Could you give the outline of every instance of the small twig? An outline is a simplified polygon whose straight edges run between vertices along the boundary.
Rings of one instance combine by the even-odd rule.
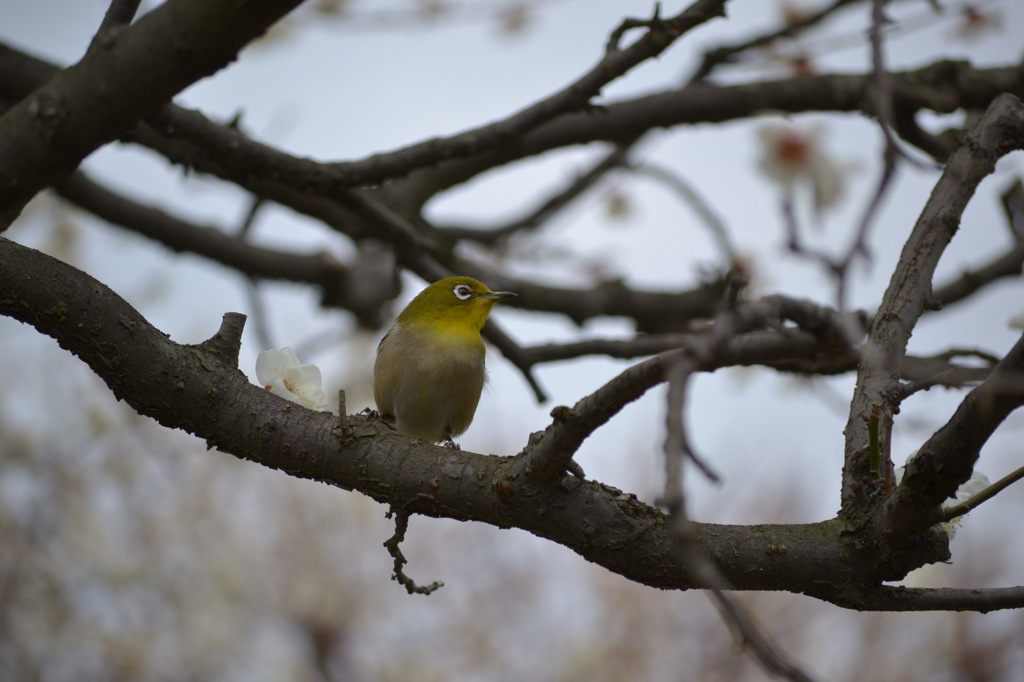
[[[612,169],[623,166],[627,162],[630,144],[618,146],[589,170],[576,178],[566,187],[552,196],[536,209],[526,216],[497,228],[485,230],[451,226],[437,228],[438,233],[452,240],[466,239],[482,243],[493,244],[521,231],[531,230],[540,226],[592,187]]]
[[[609,55],[620,52],[619,44],[624,34],[628,31],[637,28],[647,28],[651,30],[662,30],[665,22],[660,17],[661,3],[656,1],[655,5],[653,15],[650,19],[645,19],[626,18],[610,35],[606,45],[606,55]]]
[[[345,435],[348,430],[348,425],[346,399],[346,394],[344,390],[339,390],[338,394],[339,406],[338,412],[339,416],[339,433]]]
[[[887,407],[882,413],[881,434],[881,466],[885,468],[883,472],[884,478],[884,489],[886,495],[890,495],[892,491],[892,475],[893,465],[891,459],[891,447],[893,424],[893,413],[891,409]]]
[[[236,237],[240,240],[245,241],[257,216],[265,202],[264,198],[259,196],[253,195],[247,212],[236,233]]]
[[[250,277],[246,282],[246,292],[253,320],[253,328],[257,336],[259,346],[264,349],[275,348],[270,332],[269,317],[258,287],[258,278]],[[254,195],[244,218],[236,232],[236,239],[243,243],[247,241],[248,234],[264,202],[262,198]]]
[[[942,517],[942,522],[948,522],[967,513],[994,496],[1013,483],[1024,477],[1024,467],[1021,467],[961,503],[944,509]]]
[[[93,38],[88,49],[92,50],[96,44],[103,40],[114,29],[131,23],[142,0],[112,0],[106,12],[99,28]]]
[[[759,348],[744,345],[743,333],[769,326],[780,326],[783,319],[793,321],[826,349],[849,344],[849,322],[833,310],[808,302],[772,296],[725,311],[716,317],[714,323],[702,333],[680,337],[683,348],[667,351],[627,369],[570,408],[556,409],[552,424],[517,457],[514,473],[528,472],[538,479],[553,479],[561,475],[584,440],[621,410],[627,404],[637,399],[653,386],[665,380],[667,369],[684,356],[693,363],[694,371],[710,371],[726,364],[736,364],[741,352],[749,352],[751,357],[756,355],[759,359],[791,357],[806,350],[806,338],[791,335],[797,330],[788,329],[758,338]]]
[[[667,371],[668,379],[665,452],[665,488],[659,503],[668,508],[682,557],[695,587],[707,589],[722,618],[741,644],[750,650],[768,673],[797,682],[810,682],[810,678],[786,657],[759,628],[750,614],[739,601],[726,592],[731,586],[701,546],[686,513],[683,480],[683,462],[686,457],[703,468],[688,442],[683,417],[686,385],[695,368],[691,360],[679,357]]]
[[[741,645],[753,652],[758,662],[768,674],[794,682],[814,682],[811,678],[786,656],[755,621],[752,615],[739,601],[734,594],[719,589],[710,589],[709,593],[723,620],[730,626]]]
[[[787,240],[787,248],[794,254],[818,262],[833,275],[838,275],[840,266],[833,258],[826,253],[808,248],[802,244],[799,236],[800,232],[791,196],[787,195],[782,200],[781,209]]]
[[[1001,203],[1007,218],[1007,224],[1016,244],[1024,244],[1024,184],[1018,177],[1006,190],[1001,196]]]
[[[1018,177],[1001,196],[1001,202],[1007,218],[1007,226],[1013,238],[1013,247],[990,263],[974,271],[964,272],[959,279],[936,289],[930,297],[929,306],[930,310],[937,310],[952,303],[965,299],[982,287],[1003,277],[1020,276],[1024,270],[1024,185]]]
[[[901,364],[900,375],[909,380],[904,383],[896,381],[884,391],[895,407],[915,393],[937,386],[952,388],[961,387],[965,384],[984,381],[1001,359],[987,352],[976,349],[953,348],[933,356],[923,358],[907,356]],[[972,357],[980,359],[987,363],[986,367],[973,367],[949,364],[950,360],[961,357]]]
[[[444,586],[443,582],[435,581],[426,586],[419,586],[410,578],[404,574],[403,567],[408,562],[398,546],[404,539],[408,526],[409,514],[392,506],[386,514],[386,518],[395,517],[396,525],[395,534],[383,544],[394,559],[394,571],[392,579],[398,582],[406,588],[408,594],[421,594],[428,595]]]
[[[728,230],[723,221],[710,206],[690,184],[675,172],[663,167],[649,163],[629,165],[629,170],[652,178],[661,182],[674,191],[685,203],[689,205],[710,231],[715,242],[727,263],[731,265],[737,261],[737,252],[730,239]]]
[[[834,2],[815,13],[809,14],[800,20],[786,25],[782,28],[756,37],[738,44],[720,47],[705,53],[702,63],[695,73],[689,79],[691,83],[704,79],[720,64],[732,61],[734,57],[751,49],[770,44],[780,38],[792,37],[807,29],[816,25],[844,6],[861,0],[834,0]]]
[[[888,164],[890,157],[893,164],[897,158],[901,158],[920,168],[924,166],[905,152],[898,143],[893,131],[895,124],[891,79],[886,69],[883,51],[883,27],[891,22],[885,15],[884,9],[889,0],[872,0],[871,27],[869,31],[873,69],[875,112],[886,146],[885,156]]]

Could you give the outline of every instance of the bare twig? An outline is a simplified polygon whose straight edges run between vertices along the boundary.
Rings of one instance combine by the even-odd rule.
[[[435,581],[425,586],[418,586],[412,579],[405,575],[402,567],[409,562],[399,548],[400,543],[404,540],[408,526],[409,514],[391,507],[385,516],[388,518],[395,517],[396,529],[395,534],[388,540],[383,543],[394,560],[393,574],[392,579],[398,582],[406,588],[408,594],[421,594],[428,595],[444,586],[443,582]]]
[[[606,54],[613,54],[621,51],[620,46],[620,42],[625,33],[636,28],[647,28],[651,30],[663,30],[665,21],[660,18],[661,2],[656,2],[654,7],[653,16],[649,19],[626,18],[610,35],[606,45]]]
[[[737,260],[737,252],[730,239],[728,229],[718,215],[693,187],[676,172],[655,164],[647,162],[628,165],[631,171],[658,180],[674,191],[683,201],[689,205],[709,230],[726,263],[733,265]]]
[[[984,502],[992,498],[1008,486],[1024,477],[1024,467],[1021,467],[971,497],[962,503],[945,508],[941,518],[942,522],[948,522],[969,512]]]
[[[965,299],[978,290],[988,284],[1004,277],[1020,276],[1024,268],[1024,186],[1018,178],[1000,197],[1007,219],[1007,224],[1013,239],[1013,246],[1006,252],[978,270],[964,272],[960,278],[933,291],[929,304],[929,309],[939,309],[945,306]]]
[[[787,247],[793,253],[804,258],[818,262],[836,282],[835,305],[841,311],[845,310],[850,271],[858,256],[867,260],[871,258],[867,246],[867,237],[874,218],[885,194],[890,186],[895,174],[897,157],[894,147],[887,144],[884,154],[883,170],[877,187],[860,220],[854,233],[854,237],[843,256],[836,258],[825,252],[809,248],[800,241],[800,232],[790,194],[783,198],[782,213],[787,236]]]
[[[795,336],[791,329],[750,339],[742,336],[745,332],[770,326],[780,327],[784,319],[794,322],[819,344],[818,349],[849,345],[849,321],[834,311],[809,302],[773,296],[726,311],[715,318],[714,322],[704,333],[681,336],[683,348],[670,350],[629,368],[571,407],[561,407],[553,410],[553,423],[517,457],[516,471],[528,473],[538,480],[554,479],[561,475],[584,440],[625,406],[665,379],[666,369],[685,357],[692,365],[692,371],[710,371],[740,358],[749,363],[755,356],[759,361],[777,360],[808,351],[808,338]]]
[[[269,317],[263,300],[260,294],[258,281],[256,277],[250,277],[245,284],[246,292],[254,328],[260,347],[264,349],[276,348],[270,332]],[[250,205],[242,222],[236,232],[236,238],[240,241],[245,242],[259,212],[265,201],[261,197],[253,196]]]
[[[841,281],[843,278],[842,265],[827,253],[806,247],[800,240],[800,231],[793,205],[791,193],[783,197],[781,205],[784,226],[786,230],[787,247],[791,253],[804,258],[818,262],[828,272]]]
[[[112,30],[118,27],[130,24],[138,10],[141,0],[112,0],[98,29],[92,40],[88,49],[91,50],[99,41],[105,41]]]
[[[617,145],[615,149],[604,157],[589,170],[575,179],[566,187],[552,196],[539,207],[524,217],[497,228],[484,230],[465,227],[447,226],[436,228],[439,234],[452,240],[465,239],[490,244],[499,242],[513,234],[539,227],[589,189],[611,170],[626,165],[629,151],[629,145]]]
[[[344,287],[347,268],[326,254],[302,255],[272,250],[244,243],[216,227],[200,226],[177,218],[155,208],[144,206],[111,191],[93,181],[79,170],[54,186],[62,197],[106,221],[133,231],[163,244],[176,252],[190,252],[209,258],[251,277],[278,279],[316,284],[329,288]]]
[[[899,586],[880,585],[859,590],[854,589],[847,595],[837,600],[829,600],[842,606],[864,610],[874,610],[880,608],[890,612],[933,611],[968,611],[986,613],[996,610],[1024,608],[1024,587],[980,588],[959,589],[953,588],[910,588]]]
[[[721,616],[736,634],[740,644],[753,652],[757,660],[766,672],[773,676],[793,682],[814,682],[811,678],[786,655],[770,638],[756,622],[752,615],[732,593],[719,589],[710,589],[709,593]]]
[[[665,455],[665,488],[659,503],[669,510],[677,543],[687,570],[696,586],[707,589],[721,616],[741,645],[749,649],[769,674],[796,682],[810,682],[810,678],[783,653],[757,625],[751,615],[735,597],[726,591],[732,588],[698,542],[694,528],[687,517],[683,484],[684,461],[687,457],[707,474],[713,476],[696,456],[689,442],[683,420],[686,385],[696,367],[690,359],[678,356],[667,371],[669,385],[667,395]]]
[[[731,62],[738,55],[751,49],[768,45],[780,38],[792,37],[818,24],[843,7],[862,0],[836,0],[816,12],[808,14],[799,20],[788,24],[777,30],[766,33],[741,43],[728,46],[724,46],[705,52],[701,65],[690,78],[690,83],[704,79],[720,64]]]
[[[966,299],[986,285],[1007,277],[1019,277],[1024,269],[1024,242],[1016,244],[1013,248],[986,265],[976,270],[964,272],[958,279],[935,289],[929,300],[927,312],[932,312],[952,304]]]

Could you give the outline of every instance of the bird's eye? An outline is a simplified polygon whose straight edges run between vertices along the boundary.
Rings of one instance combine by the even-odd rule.
[[[460,300],[464,301],[469,299],[472,294],[472,290],[469,286],[462,284],[456,285],[453,289],[454,295]]]

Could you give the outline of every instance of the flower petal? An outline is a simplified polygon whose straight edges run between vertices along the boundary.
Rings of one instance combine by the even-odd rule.
[[[288,355],[281,351],[269,349],[263,351],[258,355],[256,365],[256,372],[258,380],[265,386],[273,384],[273,377],[279,374],[286,367],[290,364],[298,364],[296,358],[296,362],[290,363]],[[290,354],[294,357],[294,352]]]

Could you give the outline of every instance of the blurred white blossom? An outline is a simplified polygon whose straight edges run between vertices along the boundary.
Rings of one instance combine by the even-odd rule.
[[[950,37],[968,44],[976,43],[988,33],[1000,31],[1003,27],[1003,16],[1001,10],[994,8],[983,8],[972,5],[968,5],[962,8],[959,19],[953,28]]]
[[[269,392],[310,409],[322,410],[326,407],[327,399],[321,387],[322,381],[321,370],[314,364],[301,364],[292,348],[286,347],[279,350],[265,350],[258,355],[256,366],[257,379]]]
[[[953,507],[966,501],[991,485],[987,475],[975,470],[967,481],[957,488],[953,496],[946,499],[941,506],[945,508]],[[895,484],[899,485],[904,475],[906,464],[917,455],[917,450],[908,456],[905,464],[894,471]],[[952,540],[955,535],[956,529],[959,519],[955,519],[951,522],[939,524]]]
[[[770,178],[782,186],[789,196],[798,182],[808,184],[813,190],[816,210],[820,210],[836,203],[842,194],[846,174],[850,168],[830,157],[824,152],[820,127],[805,127],[783,123],[773,123],[762,126],[759,131],[762,145],[762,154],[759,164],[762,171]]]
[[[978,471],[974,471],[969,480],[960,486],[956,491],[954,496],[949,498],[943,503],[942,507],[950,507],[965,502],[976,494],[984,490],[990,486],[990,482],[986,475]]]

